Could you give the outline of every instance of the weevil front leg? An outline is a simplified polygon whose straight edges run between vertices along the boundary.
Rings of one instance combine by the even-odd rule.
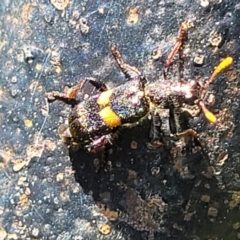
[[[144,85],[146,83],[146,79],[142,73],[135,67],[129,65],[125,63],[121,56],[120,52],[117,50],[116,46],[112,46],[111,49],[111,51],[121,70],[129,80],[138,79],[139,79],[142,84]]]

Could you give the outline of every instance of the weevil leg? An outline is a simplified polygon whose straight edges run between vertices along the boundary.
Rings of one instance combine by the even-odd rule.
[[[105,170],[106,170],[108,166],[107,165],[108,161],[106,160],[108,159],[110,150],[109,151],[109,146],[106,146],[105,148],[100,151],[99,158],[95,159],[98,161],[94,161],[95,172],[99,172],[99,171],[104,169]],[[95,151],[94,153],[96,153]]]
[[[177,133],[177,135],[180,139],[182,137],[193,136],[194,138],[198,138],[198,135],[196,131],[192,129],[188,129],[179,133]]]
[[[80,148],[80,144],[74,140],[74,139],[70,131],[69,126],[65,124],[61,124],[58,129],[58,133],[62,141],[70,148],[72,149],[70,150],[76,151]]]
[[[153,149],[157,149],[158,147],[162,146],[164,142],[165,136],[167,137],[171,136],[170,123],[169,121],[170,117],[169,113],[169,109],[157,109],[151,113],[151,121],[150,138],[150,142],[148,145],[149,148]]]
[[[89,152],[94,153],[99,152],[105,150],[106,146],[108,145],[112,145],[113,136],[114,135],[110,133],[105,135],[104,135],[98,138],[93,140],[85,147]]]
[[[65,124],[61,124],[58,129],[58,133],[60,137],[65,144],[70,145],[70,142],[72,138],[72,136],[69,129],[69,126]]]
[[[90,79],[86,79],[89,80],[90,83],[98,90],[102,92],[109,90],[109,89],[106,84],[99,80]]]
[[[98,90],[102,92],[108,90],[108,88],[105,83],[101,82],[101,81],[90,78],[88,78],[81,81],[76,85],[72,87],[68,87],[66,86],[63,91],[63,92],[54,91],[47,93],[45,93],[45,97],[50,101],[53,101],[57,99],[65,101],[69,101],[77,99],[76,98],[77,93],[81,91],[84,85],[88,82],[92,85]]]
[[[190,128],[188,129],[176,134],[177,137],[180,138],[184,138],[188,140],[189,137],[193,137],[196,141],[197,139],[198,145],[199,143],[201,147],[205,145],[203,143],[200,139],[197,132],[194,130]]]
[[[104,135],[94,140],[93,140],[87,145],[84,147],[91,153],[101,153],[101,157],[99,165],[97,171],[106,165],[107,161],[110,151],[113,139],[117,137],[117,131],[114,131],[114,132]]]
[[[106,168],[107,166],[107,162],[109,161],[107,161],[109,156],[110,150],[109,144],[107,147],[106,145],[104,149],[101,153],[101,156],[99,169],[104,167]]]
[[[181,50],[185,36],[186,36],[187,28],[187,27],[186,23],[182,23],[180,27],[177,39],[177,41],[175,45],[169,55],[166,61],[165,62],[164,71],[163,69],[163,74],[164,78],[166,78],[168,71],[168,69],[171,64],[176,53],[180,51],[180,56],[182,50]]]
[[[63,92],[54,91],[46,93],[45,92],[45,96],[49,101],[53,101],[56,100],[56,99],[69,101],[74,100],[76,95],[79,90],[80,92],[83,86],[86,82],[88,80],[82,80],[76,85],[72,87],[68,87],[66,86],[63,91]]]
[[[179,61],[178,65],[179,71],[179,82],[183,82],[184,80],[184,63],[182,51],[183,50],[179,51]]]
[[[155,149],[162,145],[163,134],[162,131],[161,127],[162,125],[162,121],[159,115],[156,111],[153,111],[151,114],[151,120],[150,137],[150,143],[148,145],[149,148],[154,149]]]
[[[129,65],[125,63],[121,56],[120,52],[117,50],[116,46],[112,46],[111,49],[111,51],[121,70],[125,75],[128,79],[132,80],[133,79],[138,79],[144,84],[146,83],[146,79],[142,73],[135,67]]]
[[[186,112],[187,113],[193,118],[199,116],[202,111],[201,110],[197,105],[195,105],[193,106],[183,107],[181,108],[182,112]]]
[[[170,108],[169,111],[169,125],[170,131],[174,136],[177,132],[181,132],[182,127],[181,120],[181,116],[182,112],[180,108]]]
[[[179,109],[174,109],[174,118],[175,130],[174,130],[171,128],[172,133],[174,132],[174,134],[178,139],[183,138],[185,139],[185,142],[189,142],[189,137],[193,137],[195,141],[197,141],[200,146],[202,146],[202,143],[196,131],[190,128],[189,123],[189,118],[191,118],[195,116],[195,114],[199,115],[199,111],[197,110],[196,112],[192,111],[188,111],[190,110],[186,108],[177,108]],[[173,116],[172,118],[170,113],[170,119],[173,119]]]

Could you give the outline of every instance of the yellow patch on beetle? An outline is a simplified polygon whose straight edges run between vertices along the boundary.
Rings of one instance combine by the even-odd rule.
[[[108,90],[103,92],[102,92],[97,100],[97,104],[102,105],[100,106],[105,106],[109,104],[110,100],[110,98],[112,94],[113,91],[112,90]]]
[[[121,120],[117,114],[109,107],[111,106],[108,106],[104,108],[100,111],[99,110],[99,115],[101,118],[105,123],[108,127],[113,128],[121,125]]]

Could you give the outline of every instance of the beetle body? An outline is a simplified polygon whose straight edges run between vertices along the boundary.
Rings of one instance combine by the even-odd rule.
[[[182,110],[182,107],[186,105],[197,106],[198,110],[197,115],[202,111],[209,122],[214,123],[218,120],[206,107],[204,101],[206,89],[216,75],[232,63],[232,58],[229,57],[220,63],[204,86],[202,86],[196,81],[177,81],[160,79],[152,83],[147,84],[146,80],[138,69],[125,63],[122,58],[116,47],[112,47],[112,52],[120,68],[129,80],[126,83],[112,89],[108,89],[104,83],[90,79],[89,81],[98,91],[97,93],[86,97],[80,101],[76,100],[70,116],[68,120],[68,125],[61,126],[59,129],[60,136],[70,145],[76,145],[90,152],[95,152],[104,149],[107,144],[112,143],[115,133],[118,128],[127,124],[132,124],[137,122],[150,112],[153,116],[155,122],[160,126],[166,126],[168,133],[177,135],[179,137],[190,135],[197,137],[197,133],[193,129],[182,130],[179,124],[179,114]],[[78,93],[82,91],[82,87],[87,80],[84,80],[75,86],[62,93],[58,92],[52,92],[44,94],[50,100],[60,99],[63,100],[75,100]],[[169,115],[167,122],[163,122],[160,115],[156,116],[154,109],[164,109],[169,110]],[[154,131],[153,138],[158,138],[158,134]]]
[[[147,115],[150,111],[152,104],[162,109],[177,108],[181,107],[183,103],[187,102],[191,100],[192,105],[194,103],[193,99],[198,99],[193,93],[198,93],[197,85],[187,84],[169,81],[164,84],[159,84],[159,82],[153,83],[146,85],[144,89],[141,89],[139,80],[132,80],[115,88],[98,93],[82,101],[75,105],[69,118],[69,128],[71,135],[74,139],[75,142],[89,144],[89,140],[99,139],[101,136],[109,134],[116,129],[127,124],[131,124],[137,122]]]
[[[143,90],[140,89],[140,85],[138,80],[134,80],[126,83],[115,88],[98,93],[82,101],[75,105],[69,118],[69,130],[75,142],[81,142],[88,145],[90,140],[95,140],[104,135],[110,134],[115,129],[123,125],[136,122],[146,115],[149,112],[150,106],[149,102],[145,95]]]

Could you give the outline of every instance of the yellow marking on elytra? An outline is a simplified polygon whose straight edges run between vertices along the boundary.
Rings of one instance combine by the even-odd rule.
[[[229,57],[225,58],[223,61],[222,60],[219,64],[215,69],[214,71],[207,82],[206,83],[204,87],[204,89],[207,89],[209,85],[213,80],[216,76],[217,75],[222,71],[224,70],[232,64],[233,60],[233,58]]]
[[[99,115],[101,118],[109,128],[113,128],[121,125],[121,120],[117,114],[112,110],[110,106],[108,106],[99,111]]]
[[[113,91],[112,90],[108,90],[103,92],[102,92],[97,100],[97,104],[102,105],[100,106],[105,106],[109,104],[110,100],[110,98],[112,94]]]

